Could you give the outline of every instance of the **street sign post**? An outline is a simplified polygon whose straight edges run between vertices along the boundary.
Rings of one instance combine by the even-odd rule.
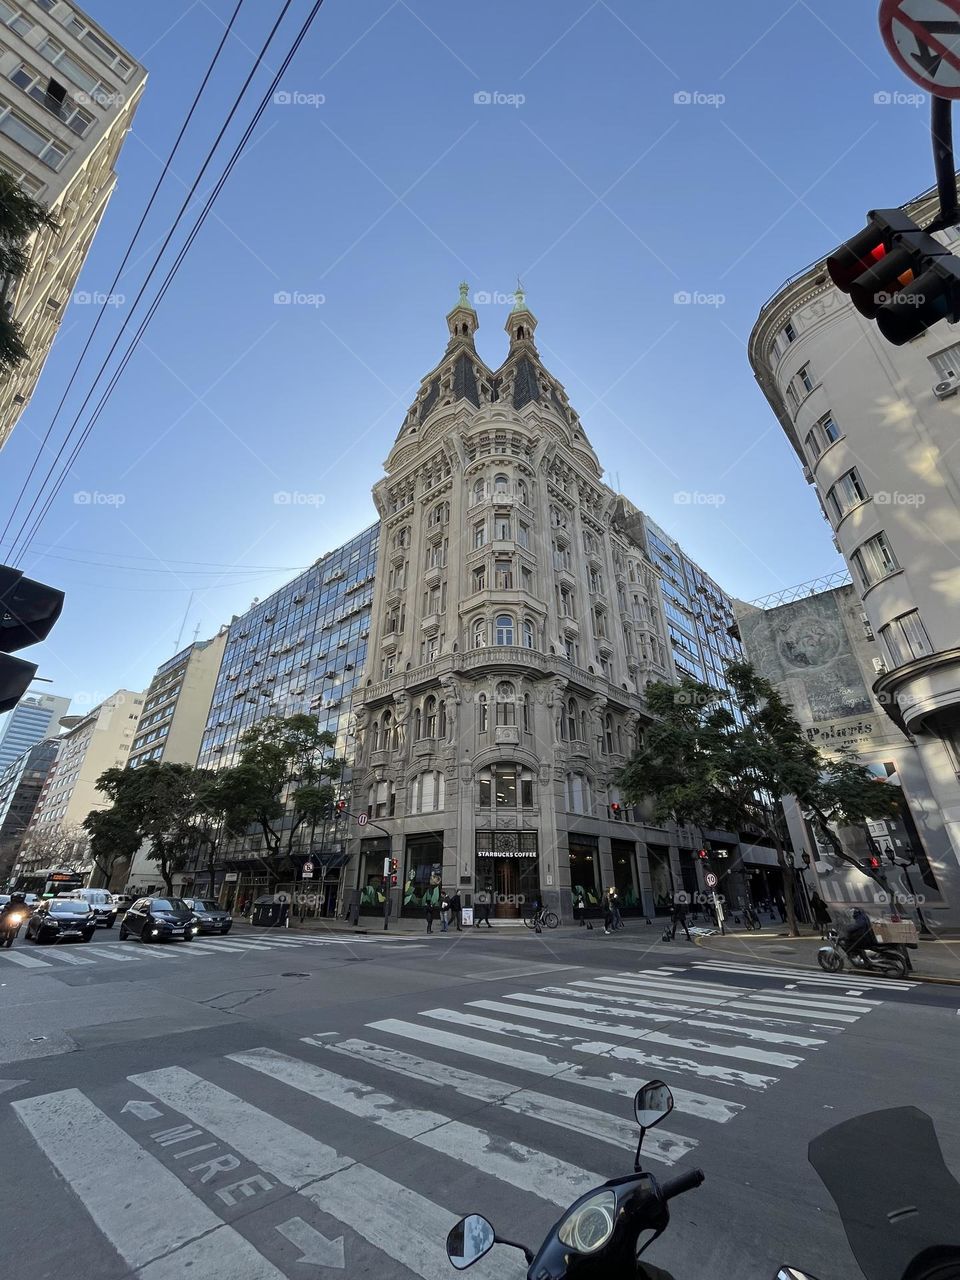
[[[879,15],[881,33],[888,51],[901,70],[916,84],[938,98],[960,99],[960,4],[955,0],[882,0]]]
[[[705,881],[708,888],[715,889],[718,883],[718,877],[716,873],[712,872],[707,872],[705,876]]]
[[[367,824],[369,820],[368,814],[364,813],[359,813],[356,817],[357,824],[362,826]]]

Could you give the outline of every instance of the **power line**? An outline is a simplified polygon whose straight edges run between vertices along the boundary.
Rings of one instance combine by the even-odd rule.
[[[159,291],[106,387],[94,412],[79,438],[27,534],[17,558],[22,558],[64,483],[72,467],[179,268],[203,225],[215,201],[267,106],[278,83],[298,50],[323,2],[316,0],[312,8],[229,160],[226,167],[211,192],[197,221],[168,271]],[[21,539],[32,514],[41,500],[42,493],[67,445],[97,384],[146,289],[199,183],[237,110],[245,93],[292,1],[286,0],[284,5],[206,158],[177,216],[157,255],[132,307],[74,421],[45,477],[40,490],[15,537],[14,546]]]
[[[59,403],[43,437],[32,464],[14,503],[0,536],[0,541],[5,540],[10,527],[69,394],[80,371],[83,362],[107,310],[109,297],[113,294],[156,199],[162,184],[233,27],[244,0],[238,0],[221,39],[165,162],[162,170],[111,284],[108,288],[92,329],[81,351]]]

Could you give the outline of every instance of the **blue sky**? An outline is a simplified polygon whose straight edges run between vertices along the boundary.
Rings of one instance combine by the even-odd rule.
[[[376,517],[369,493],[421,377],[441,356],[458,282],[505,299],[520,274],[539,322],[539,351],[578,409],[609,479],[679,540],[728,591],[749,599],[842,567],[812,493],[753,379],[744,346],[759,307],[786,278],[860,228],[866,209],[900,203],[933,183],[926,105],[876,102],[875,94],[915,93],[884,52],[872,5],[836,5],[834,0],[688,0],[684,7],[617,0],[489,0],[475,7],[410,0],[327,1],[281,86],[290,99],[270,106],[38,535],[23,567],[68,592],[64,614],[47,644],[33,650],[56,691],[92,701],[121,686],[140,688],[198,625],[203,637]],[[118,187],[77,287],[88,292],[107,288],[233,5],[233,0],[166,0],[164,5],[88,0],[88,12],[149,68],[148,88],[120,160]],[[93,306],[72,303],[38,390],[0,459],[0,502],[9,511],[95,316]],[[250,0],[173,168],[189,184],[280,4]],[[186,189],[170,178],[136,256],[94,349],[105,352]],[[504,358],[507,301],[479,304],[478,351],[493,366]],[[59,444],[97,365],[90,363],[53,434]],[[284,32],[291,37],[310,4],[294,0]],[[313,302],[275,303],[282,292],[311,296]],[[682,306],[673,299],[681,292],[713,298]],[[253,84],[262,91],[271,77],[265,64]]]

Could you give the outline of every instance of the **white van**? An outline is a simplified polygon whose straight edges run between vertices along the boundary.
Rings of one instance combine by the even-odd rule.
[[[60,898],[86,901],[95,913],[97,924],[111,929],[117,921],[118,908],[111,893],[105,889],[83,888],[56,895]]]

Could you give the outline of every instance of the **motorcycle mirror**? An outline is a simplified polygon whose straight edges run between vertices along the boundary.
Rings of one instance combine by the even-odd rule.
[[[777,1274],[776,1280],[816,1280],[816,1278],[810,1274],[791,1267],[782,1267]]]
[[[495,1243],[495,1231],[491,1224],[481,1215],[473,1214],[464,1217],[450,1229],[446,1242],[446,1249],[449,1260],[455,1269],[464,1270],[488,1253]]]
[[[673,1109],[674,1101],[671,1091],[663,1081],[655,1080],[647,1083],[635,1094],[634,1105],[636,1120],[643,1131],[655,1126],[668,1116]]]

